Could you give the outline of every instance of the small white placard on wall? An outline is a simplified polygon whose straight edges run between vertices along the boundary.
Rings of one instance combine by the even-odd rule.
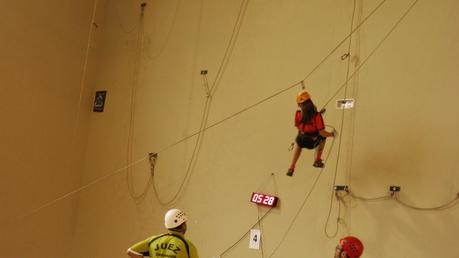
[[[250,232],[249,244],[249,248],[251,249],[255,249],[259,250],[260,249],[261,235],[261,230],[257,229],[252,229]]]
[[[339,109],[350,109],[354,107],[354,99],[339,99],[337,100],[336,101],[336,108]]]

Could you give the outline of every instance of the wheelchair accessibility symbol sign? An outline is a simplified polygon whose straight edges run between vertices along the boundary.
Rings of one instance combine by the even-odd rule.
[[[96,94],[95,98],[94,103],[93,111],[96,112],[102,112],[104,111],[104,107],[107,91],[97,91]]]

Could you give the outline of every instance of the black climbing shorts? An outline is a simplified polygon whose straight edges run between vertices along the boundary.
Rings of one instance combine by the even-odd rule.
[[[301,134],[300,132],[296,138],[296,143],[297,143],[299,147],[303,148],[312,149],[316,148],[321,142],[325,140],[325,137],[322,137],[319,133],[307,134]]]

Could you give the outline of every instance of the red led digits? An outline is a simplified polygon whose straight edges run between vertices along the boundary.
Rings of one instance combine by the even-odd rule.
[[[274,207],[277,205],[278,197],[254,192],[252,195],[251,200],[252,203],[254,203],[262,205]]]

